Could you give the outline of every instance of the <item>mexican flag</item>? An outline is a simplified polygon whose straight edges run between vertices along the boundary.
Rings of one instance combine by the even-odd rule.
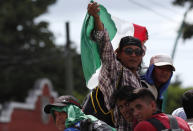
[[[83,70],[86,81],[87,86],[90,90],[91,89],[95,88],[98,84],[98,78],[101,67],[101,62],[98,47],[96,43],[92,40],[91,39],[90,35],[92,31],[94,28],[94,18],[87,13],[83,23],[81,34],[81,57]],[[100,5],[100,13],[99,11],[100,18],[103,23],[109,34],[112,45],[114,50],[116,50],[120,41],[121,38],[125,36],[132,36],[136,37],[140,39],[141,37],[141,28],[146,28],[144,27],[130,23],[127,21],[122,20],[116,17],[113,17],[109,14],[104,6]]]

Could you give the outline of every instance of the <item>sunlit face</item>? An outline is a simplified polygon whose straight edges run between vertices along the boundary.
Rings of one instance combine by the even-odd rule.
[[[130,113],[129,110],[128,106],[129,106],[128,102],[125,100],[118,100],[116,104],[117,104],[119,111],[123,117],[127,122],[131,122],[132,118]]]
[[[58,131],[63,131],[66,127],[65,126],[65,122],[67,118],[67,116],[66,112],[58,112],[56,111],[54,112],[55,118],[56,127],[60,130]]]
[[[129,110],[130,112],[133,116],[138,122],[149,119],[156,110],[156,105],[154,101],[148,102],[147,102],[144,100],[140,98],[137,99],[129,103]]]
[[[131,45],[130,45],[128,46],[123,47],[121,51],[116,55],[118,55],[118,59],[120,60],[123,65],[132,70],[136,71],[141,63],[142,59],[142,52],[139,56],[138,54],[141,50],[142,49],[137,46]]]
[[[169,79],[171,76],[173,70],[172,66],[168,65],[164,65],[166,66],[155,66],[153,72],[153,76],[155,83],[160,84],[160,85],[166,83]]]

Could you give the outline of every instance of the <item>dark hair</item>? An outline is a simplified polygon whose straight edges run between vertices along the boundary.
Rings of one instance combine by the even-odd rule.
[[[142,45],[140,40],[131,36],[127,36],[122,38],[121,39],[119,46],[119,50],[121,51],[123,47],[127,46],[128,45],[132,45],[137,46],[142,49]]]
[[[122,86],[124,87],[119,87],[118,89],[114,91],[111,97],[110,104],[111,108],[113,109],[114,108],[117,101],[120,100],[127,100],[130,96],[130,95],[135,88],[131,86]]]
[[[130,102],[131,102],[137,99],[140,99],[147,100],[147,102],[152,101],[150,100],[156,101],[154,96],[150,90],[146,88],[137,88],[134,90],[133,91],[130,95],[131,96],[127,99],[129,103]]]
[[[189,119],[193,118],[193,89],[187,91],[183,94],[182,99],[182,105],[186,114],[187,118]]]

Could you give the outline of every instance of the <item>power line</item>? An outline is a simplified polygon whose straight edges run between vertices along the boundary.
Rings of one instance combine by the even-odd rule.
[[[151,8],[144,6],[144,5],[132,0],[128,0],[128,1],[133,3],[134,4],[147,10],[151,12],[152,13],[156,14],[156,15],[161,17],[165,19],[171,21],[169,22],[173,21],[171,22],[177,22],[175,20],[171,19],[171,17],[166,16],[160,13],[155,10],[154,10]]]
[[[155,5],[168,10],[174,14],[177,15],[179,14],[175,12],[177,11],[172,10],[172,9],[165,6],[161,3],[157,1],[153,0],[151,0],[151,2],[148,0],[148,2],[153,3]]]

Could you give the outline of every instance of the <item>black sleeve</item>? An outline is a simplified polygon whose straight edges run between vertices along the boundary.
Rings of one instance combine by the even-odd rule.
[[[85,119],[86,120],[82,120],[80,123],[80,131],[112,131],[112,129],[109,125],[104,122],[100,120],[98,120],[93,122],[92,123],[90,119]]]
[[[92,123],[90,119],[85,119],[84,121],[83,119],[80,123],[80,131],[92,131]]]
[[[93,125],[93,131],[112,131],[112,128],[104,122],[102,121],[98,120],[92,123]]]

